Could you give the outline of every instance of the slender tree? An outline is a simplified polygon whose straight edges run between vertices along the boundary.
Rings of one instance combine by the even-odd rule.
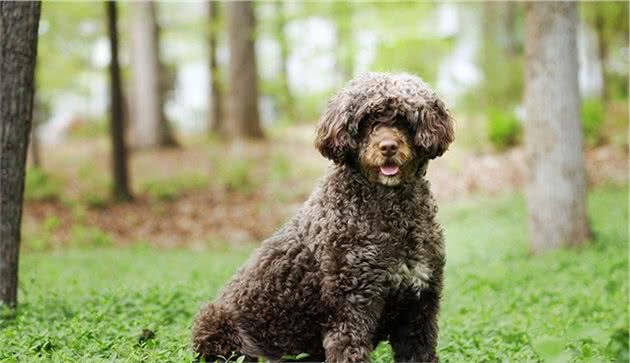
[[[577,4],[573,2],[536,2],[526,4],[525,34],[526,80],[524,100],[526,112],[525,133],[525,147],[528,163],[528,174],[525,185],[531,252],[536,253],[549,249],[580,244],[590,237],[586,213],[586,187],[583,154],[583,138],[580,123],[580,100],[578,84],[578,64],[576,39],[577,21]]]
[[[208,6],[209,30],[208,34],[209,62],[210,88],[210,103],[208,129],[211,134],[224,134],[222,102],[222,98],[220,81],[220,77],[217,60],[217,45],[218,23],[219,17],[218,10],[218,2],[214,1],[209,1]]]
[[[128,181],[127,150],[125,142],[123,102],[120,71],[118,56],[117,8],[115,1],[107,1],[106,6],[111,58],[109,66],[110,86],[110,126],[112,161],[112,171],[113,177],[112,192],[115,199],[119,201],[131,200],[131,195]]]
[[[336,66],[341,78],[343,84],[354,76],[354,63],[355,59],[354,54],[355,50],[354,41],[354,30],[352,22],[352,18],[354,11],[354,3],[345,1],[332,2],[332,17],[336,31],[337,45],[336,56],[337,54]]]
[[[619,47],[627,47],[629,34],[628,2],[612,2],[586,2],[580,3],[584,20],[595,28],[597,37],[598,55],[601,62],[602,92],[602,97],[605,102],[609,102],[611,97],[618,93],[625,93],[623,89],[627,87],[627,76],[622,76],[616,73],[610,65],[610,50]]]
[[[285,112],[289,119],[293,120],[296,116],[293,98],[289,83],[288,69],[289,47],[289,43],[287,38],[285,29],[287,21],[284,3],[283,1],[278,1],[274,3],[275,5],[275,14],[276,18],[274,23],[275,27],[274,31],[280,50],[280,72],[279,76],[281,99],[280,105],[284,112]]]
[[[262,138],[263,134],[260,124],[258,105],[258,92],[256,60],[254,41],[255,18],[253,6],[251,1],[234,1],[226,3],[228,36],[230,52],[229,73],[228,111],[229,119],[229,128],[231,135],[235,137]]]
[[[13,309],[17,303],[18,265],[25,171],[29,134],[31,130],[32,111],[34,94],[34,74],[37,46],[37,37],[41,2],[15,2],[5,1],[0,3],[0,176],[0,301]]]
[[[130,3],[131,11],[131,58],[132,92],[131,113],[132,117],[131,128],[131,144],[138,148],[146,148],[177,145],[163,111],[164,99],[164,84],[165,68],[161,61],[159,45],[159,29],[156,17],[156,4],[151,1],[138,1]]]

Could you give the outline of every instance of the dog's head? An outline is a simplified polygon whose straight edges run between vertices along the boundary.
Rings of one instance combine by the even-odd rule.
[[[406,178],[414,177],[420,164],[443,154],[454,139],[453,121],[445,105],[431,89],[419,78],[406,74],[367,73],[351,81],[336,95],[330,101],[317,127],[315,145],[322,155],[338,164],[356,165],[370,181],[392,186],[397,185]]]

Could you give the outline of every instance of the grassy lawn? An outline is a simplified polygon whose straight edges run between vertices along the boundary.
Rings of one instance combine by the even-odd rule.
[[[444,362],[494,362],[555,361],[602,362],[628,359],[628,189],[608,186],[589,195],[590,216],[596,238],[589,247],[531,257],[527,254],[524,206],[522,198],[477,199],[443,207],[440,215],[447,232],[448,259],[440,325],[441,329],[439,351]],[[21,305],[14,320],[6,319],[6,311],[0,317],[0,361],[36,360],[55,361],[117,360],[134,361],[190,361],[192,357],[188,347],[189,331],[192,316],[199,305],[213,296],[250,252],[251,248],[197,252],[186,250],[156,250],[144,247],[120,249],[76,249],[66,252],[22,253],[19,297]],[[386,347],[380,347],[373,358],[377,361],[391,361]],[[144,329],[150,329],[155,335],[144,333]]]

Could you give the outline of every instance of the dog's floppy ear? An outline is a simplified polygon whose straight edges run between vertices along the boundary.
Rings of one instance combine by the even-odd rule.
[[[350,153],[358,147],[354,137],[352,137],[350,129],[354,121],[354,115],[351,109],[351,98],[343,93],[339,93],[329,101],[325,112],[320,119],[316,129],[315,146],[323,156],[337,163],[343,162]]]
[[[423,105],[419,112],[419,120],[417,120],[417,127],[414,141],[416,145],[428,158],[433,159],[442,155],[454,140],[454,129],[453,120],[448,110],[443,102],[436,98]]]

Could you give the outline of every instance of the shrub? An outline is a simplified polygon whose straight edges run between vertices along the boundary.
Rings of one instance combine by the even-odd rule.
[[[101,247],[105,246],[109,246],[113,245],[113,240],[111,236],[105,232],[100,229],[95,227],[91,227],[79,224],[73,226],[70,234],[69,244],[73,246]]]
[[[31,250],[38,251],[46,250],[52,246],[52,242],[53,236],[59,227],[61,223],[60,219],[55,216],[47,216],[42,222],[38,229],[37,227],[37,232],[32,235],[25,235],[23,242],[25,247]]]
[[[85,205],[90,208],[95,209],[102,209],[106,207],[108,202],[108,195],[106,191],[100,189],[103,188],[99,188],[92,190],[93,189],[82,191],[79,196],[79,203]]]
[[[153,198],[159,200],[172,200],[186,192],[197,189],[205,188],[208,184],[208,178],[201,174],[193,174],[189,175],[185,175],[163,180],[150,180],[143,183],[142,190],[148,194]]]
[[[26,200],[31,201],[56,200],[58,199],[61,193],[61,188],[62,184],[59,179],[47,173],[41,169],[36,167],[31,167],[26,171],[24,196]]]
[[[242,192],[248,194],[253,190],[254,183],[250,174],[250,170],[254,167],[251,161],[244,159],[235,159],[233,160],[215,163],[216,174],[218,183],[227,190]]]
[[[279,153],[274,155],[271,162],[269,173],[269,177],[273,180],[282,182],[288,179],[292,176],[292,168],[289,157],[283,153]]]
[[[594,98],[583,99],[581,106],[581,120],[585,143],[589,146],[595,146],[603,142],[602,129],[605,111],[604,103],[600,99]]]
[[[515,145],[519,142],[522,130],[521,124],[512,111],[507,111],[496,109],[491,109],[487,115],[487,125],[488,139],[495,149],[501,151]]]

